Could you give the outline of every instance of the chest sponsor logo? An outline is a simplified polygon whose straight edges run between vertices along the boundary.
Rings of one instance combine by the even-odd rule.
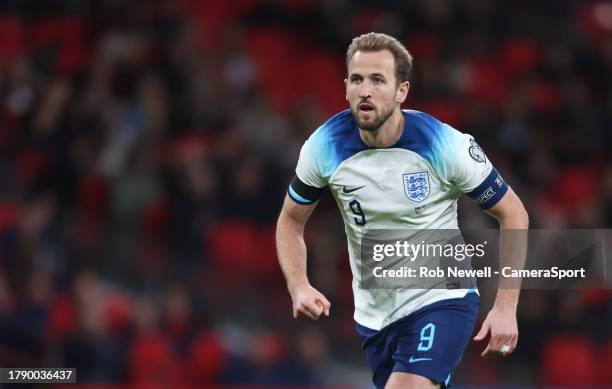
[[[427,172],[419,172],[417,173],[405,173],[401,176],[403,176],[404,191],[407,197],[412,201],[416,203],[420,203],[428,197],[430,193],[430,186],[429,177]]]

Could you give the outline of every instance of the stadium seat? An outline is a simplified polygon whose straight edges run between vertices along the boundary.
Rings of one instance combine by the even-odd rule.
[[[226,220],[212,226],[206,234],[205,239],[214,263],[220,270],[236,276],[245,275],[249,277],[264,277],[268,275],[277,275],[278,271],[274,241],[274,226],[260,226],[245,220]],[[232,277],[223,277],[227,280]]]
[[[551,83],[541,80],[533,85],[531,93],[531,101],[535,109],[539,112],[549,114],[554,112],[559,109],[561,99],[558,91]]]
[[[0,69],[7,64],[9,60],[16,58],[24,52],[26,47],[25,42],[25,29],[19,18],[7,16],[2,16],[0,19],[0,58],[2,58],[2,65],[0,65]]]
[[[265,94],[275,109],[287,113],[292,111],[299,98],[299,94],[295,93],[295,85],[302,80],[295,77],[297,73],[293,49],[295,43],[291,41],[291,36],[288,32],[272,27],[254,29],[249,34],[244,43],[248,53],[255,64],[257,84]]]
[[[568,215],[573,215],[579,211],[580,207],[589,202],[599,190],[599,179],[598,174],[588,167],[571,166],[559,170],[552,183],[550,191],[550,199],[553,204],[560,208]]]
[[[208,384],[213,384],[219,380],[227,363],[229,357],[220,340],[214,332],[205,330],[201,332],[196,336],[189,349],[186,364],[189,370],[189,375],[195,384],[199,385]]]
[[[612,337],[607,340],[605,344],[602,355],[600,359],[600,365],[599,369],[600,374],[599,381],[599,385],[602,387],[612,387]]]
[[[499,64],[494,58],[488,57],[481,57],[470,60],[469,65],[469,77],[468,92],[473,97],[480,101],[489,104],[492,108],[497,108],[501,106],[505,100],[507,90],[508,90],[507,80],[503,77],[500,77],[499,68]]]
[[[299,83],[305,97],[311,97],[327,115],[332,115],[346,108],[345,95],[345,91],[343,81],[345,77],[344,66],[343,62],[337,57],[321,50],[311,50],[303,56],[295,73],[300,75],[299,80],[293,81]]]
[[[504,72],[511,77],[515,77],[524,74],[537,66],[541,57],[541,50],[536,41],[524,38],[515,38],[507,40],[501,44],[498,53],[498,61],[503,67]]]
[[[438,55],[441,45],[440,39],[433,34],[421,32],[416,32],[407,37],[406,41],[411,53],[415,58],[419,58],[419,61],[424,62],[432,58],[434,58]]]
[[[454,126],[459,126],[463,123],[465,111],[456,100],[447,100],[437,99],[432,101],[424,103],[419,109],[429,113],[437,118],[442,122],[449,123]]]
[[[200,47],[206,50],[211,50],[220,46],[222,41],[225,30],[232,22],[252,9],[261,0],[236,0],[232,1],[196,0],[187,0],[185,3],[187,12],[198,20],[201,29],[199,37],[200,39]]]
[[[4,232],[18,220],[17,218],[18,214],[16,205],[8,201],[0,202],[0,234],[4,233]]]
[[[168,220],[169,209],[167,201],[164,199],[157,199],[145,205],[141,212],[141,227],[145,235],[152,238],[162,240],[165,238],[165,230]]]
[[[50,339],[62,339],[66,336],[77,332],[79,325],[79,316],[77,308],[72,298],[66,295],[61,295],[55,298],[49,310],[49,316],[47,334]]]
[[[165,387],[172,387],[181,381],[180,377],[182,376],[181,365],[174,356],[173,351],[168,341],[160,334],[156,332],[150,332],[138,336],[133,342],[129,351],[128,358],[129,373],[131,381],[135,384],[142,384],[146,383],[167,385]]]
[[[542,378],[541,383],[545,385],[556,386],[569,386],[582,387],[596,384],[598,372],[598,360],[595,348],[591,341],[586,336],[570,335],[559,335],[551,338],[544,344],[543,348],[541,366],[542,364]]]
[[[119,339],[124,334],[131,322],[132,303],[128,297],[120,293],[116,293],[112,296],[110,296],[106,304],[105,311],[105,317],[108,334],[115,339]]]
[[[107,213],[108,193],[108,182],[103,176],[88,176],[81,183],[79,190],[77,202],[79,208],[83,213],[87,217],[94,221],[100,221],[105,219]]]

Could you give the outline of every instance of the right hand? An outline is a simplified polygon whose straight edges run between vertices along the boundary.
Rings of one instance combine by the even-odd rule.
[[[293,303],[293,317],[296,318],[305,317],[313,320],[317,320],[321,314],[325,314],[325,316],[329,316],[329,313],[331,304],[324,295],[310,285],[304,285],[293,289],[290,293]]]

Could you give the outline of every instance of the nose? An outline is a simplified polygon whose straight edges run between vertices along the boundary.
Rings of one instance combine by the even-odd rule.
[[[367,79],[363,81],[359,93],[360,91],[359,97],[364,98],[371,97],[371,84]]]

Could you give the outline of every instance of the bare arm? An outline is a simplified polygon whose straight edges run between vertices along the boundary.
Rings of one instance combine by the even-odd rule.
[[[494,305],[484,322],[482,328],[474,339],[478,341],[484,339],[490,330],[491,337],[487,346],[481,355],[485,357],[492,357],[510,354],[516,347],[518,340],[518,329],[516,321],[516,313],[520,291],[520,280],[509,280],[501,279]],[[500,227],[501,265],[519,268],[524,265],[527,243],[528,215],[521,201],[510,187],[508,191],[500,201],[486,212],[498,221]],[[504,345],[510,346],[508,350],[501,352]]]
[[[527,233],[529,222],[528,215],[521,201],[511,188],[508,188],[508,192],[497,204],[486,212],[498,221],[500,229],[501,257],[502,265],[511,266],[515,268],[523,266],[526,257]],[[511,308],[516,312],[520,290],[520,280],[507,280],[501,279],[495,302],[496,305]]]
[[[288,289],[293,302],[293,314],[295,318],[302,316],[315,320],[323,313],[329,315],[330,304],[326,297],[311,286],[307,278],[306,263],[307,254],[304,239],[304,228],[317,203],[310,205],[303,205],[295,203],[287,194],[277,223],[276,236],[277,255],[281,268],[286,280]]]

